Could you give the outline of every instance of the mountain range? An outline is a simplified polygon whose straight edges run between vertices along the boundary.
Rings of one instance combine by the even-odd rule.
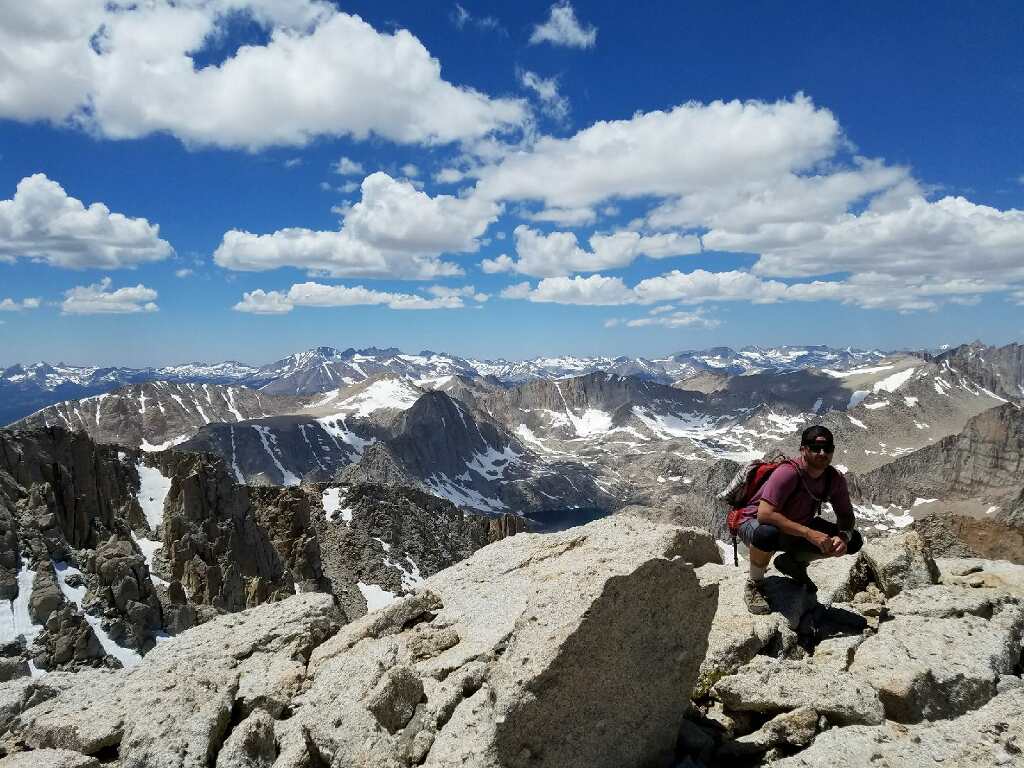
[[[641,358],[573,357],[540,358],[516,362],[502,360],[482,361],[426,351],[411,356],[393,348],[344,349],[317,347],[259,367],[231,361],[218,363],[191,363],[153,368],[75,366],[42,362],[12,365],[0,371],[0,424],[9,423],[53,403],[105,393],[125,385],[156,381],[177,383],[242,385],[271,394],[310,394],[344,387],[385,372],[414,380],[437,379],[454,375],[493,379],[503,383],[518,383],[534,379],[565,378],[598,371],[627,375],[669,384],[707,372],[733,375],[763,371],[787,371],[813,367],[843,370],[872,362],[883,356],[881,352],[849,349],[838,350],[822,346],[784,347],[771,348],[747,347],[737,351],[722,347],[708,350],[683,352],[664,358],[649,360]]]
[[[1023,382],[1015,344],[1001,350],[971,345],[938,355],[880,354],[803,348],[757,359],[756,369],[730,374],[754,353],[686,353],[704,366],[696,375],[666,384],[650,378],[603,371],[509,383],[490,373],[453,373],[455,358],[429,353],[415,357],[390,350],[339,353],[321,347],[274,365],[275,378],[258,389],[235,383],[150,382],[128,385],[112,392],[52,405],[14,424],[16,428],[57,427],[86,432],[95,439],[150,451],[171,448],[220,456],[235,482],[260,485],[290,485],[341,480],[420,488],[475,512],[541,515],[560,510],[614,509],[635,504],[703,518],[706,514],[706,493],[698,487],[720,461],[743,462],[776,450],[795,451],[800,430],[813,422],[828,425],[837,437],[836,465],[845,473],[864,474],[961,432],[970,419],[1009,400],[985,386],[998,378],[1003,392]],[[342,364],[358,366],[361,381],[313,393],[295,392],[338,381]],[[891,511],[875,516],[879,525],[906,516],[901,500],[893,497]],[[959,368],[962,360],[1000,360],[997,378],[980,362],[970,371]],[[810,352],[831,367],[808,366]]]

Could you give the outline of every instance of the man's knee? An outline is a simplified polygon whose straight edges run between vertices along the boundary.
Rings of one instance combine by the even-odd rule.
[[[779,550],[779,529],[771,525],[759,524],[751,535],[750,545],[760,550],[767,552],[773,552]]]

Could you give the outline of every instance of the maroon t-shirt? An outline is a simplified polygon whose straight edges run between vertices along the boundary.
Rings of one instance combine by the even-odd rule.
[[[804,487],[796,467],[789,463],[783,464],[775,469],[744,510],[742,515],[743,521],[756,517],[759,503],[762,499],[767,501],[786,517],[805,526],[814,517],[817,505],[807,490],[819,498],[823,498],[826,491],[826,474],[833,474],[830,500],[833,508],[840,517],[845,513],[852,517],[853,513],[845,478],[840,472],[829,469],[816,479],[808,476],[802,457],[795,460],[801,468],[807,491]]]

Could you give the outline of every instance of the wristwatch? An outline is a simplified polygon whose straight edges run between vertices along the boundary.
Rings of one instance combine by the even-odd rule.
[[[839,530],[838,534],[845,542],[845,543],[849,544],[852,538],[852,533],[847,530]]]

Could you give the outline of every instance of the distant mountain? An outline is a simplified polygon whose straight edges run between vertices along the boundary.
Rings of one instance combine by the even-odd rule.
[[[988,346],[978,341],[944,351],[933,358],[936,362],[947,364],[953,369],[999,396],[1007,398],[1024,398],[1024,345],[1013,343],[1000,347]]]
[[[341,480],[420,488],[465,508],[492,513],[578,506],[609,506],[613,501],[594,484],[585,465],[567,459],[540,455],[483,413],[439,391],[419,392],[410,401],[411,385],[399,378],[382,378],[369,385],[357,385],[303,413],[204,426],[193,437],[177,446],[179,450],[218,454],[238,482],[279,485]]]
[[[823,368],[841,371],[875,362],[883,357],[882,352],[812,346],[771,348],[747,347],[737,351],[725,347],[702,351],[690,351],[659,359],[623,357],[574,357],[538,358],[521,362],[472,360],[429,350],[407,355],[394,348],[338,349],[320,346],[259,367],[231,361],[220,363],[192,363],[154,368],[98,368],[47,364],[15,365],[0,371],[0,424],[7,424],[54,403],[109,392],[124,385],[160,380],[180,383],[242,385],[270,394],[305,395],[339,389],[381,375],[401,376],[429,388],[451,376],[514,384],[540,379],[565,379],[599,371],[670,384],[707,372],[730,375]]]
[[[41,362],[27,365],[16,364],[0,371],[0,425],[7,424],[57,402],[77,399],[110,392],[126,385],[160,380],[179,383],[208,384],[238,384],[251,378],[259,369],[236,362],[228,362],[212,364],[191,363],[160,368],[94,367],[72,366]]]
[[[213,423],[228,423],[300,411],[305,401],[294,397],[269,395],[241,386],[154,381],[125,386],[111,392],[50,405],[12,425],[25,428],[59,426],[70,430],[87,432],[98,443],[112,443],[149,450],[162,450],[188,439],[203,426]]]
[[[768,371],[790,371],[811,368],[826,368],[842,370],[870,364],[884,357],[885,353],[875,350],[835,349],[824,346],[784,346],[768,348],[749,346],[737,351],[727,347],[718,347],[701,351],[685,351],[668,357],[652,359],[624,357],[569,357],[541,358],[519,362],[497,361],[470,361],[478,373],[493,376],[510,384],[536,379],[570,378],[596,372],[605,372],[651,380],[668,384],[708,371],[734,375],[742,375]]]
[[[474,367],[468,362],[459,358],[425,351],[417,355],[407,355],[394,348],[384,349],[370,348],[361,350],[349,349],[342,351],[329,347],[319,347],[280,360],[263,367],[251,378],[250,383],[260,386],[262,391],[275,394],[309,394],[339,389],[381,374],[396,375],[415,380],[436,378],[458,374],[478,375]]]
[[[850,394],[846,409],[827,412],[811,421],[828,426],[836,436],[837,450],[834,462],[854,472],[866,472],[962,430],[970,418],[1001,404],[1003,400],[945,364],[927,363],[917,357],[892,358],[869,373],[848,372],[841,379]]]
[[[460,506],[493,513],[553,508],[608,506],[614,502],[591,478],[589,469],[582,464],[564,457],[549,457],[538,453],[485,414],[476,411],[438,390],[421,396],[413,406],[399,415],[391,425],[392,437],[368,448],[359,463],[347,468],[341,477],[345,480],[419,486]]]
[[[876,521],[882,518],[897,519],[899,525],[913,524],[935,552],[957,557],[988,557],[1024,563],[1024,409],[1018,403],[1009,402],[985,411],[971,419],[959,433],[947,436],[931,445],[901,456],[859,477],[851,477],[851,492],[859,498],[858,513]]]

